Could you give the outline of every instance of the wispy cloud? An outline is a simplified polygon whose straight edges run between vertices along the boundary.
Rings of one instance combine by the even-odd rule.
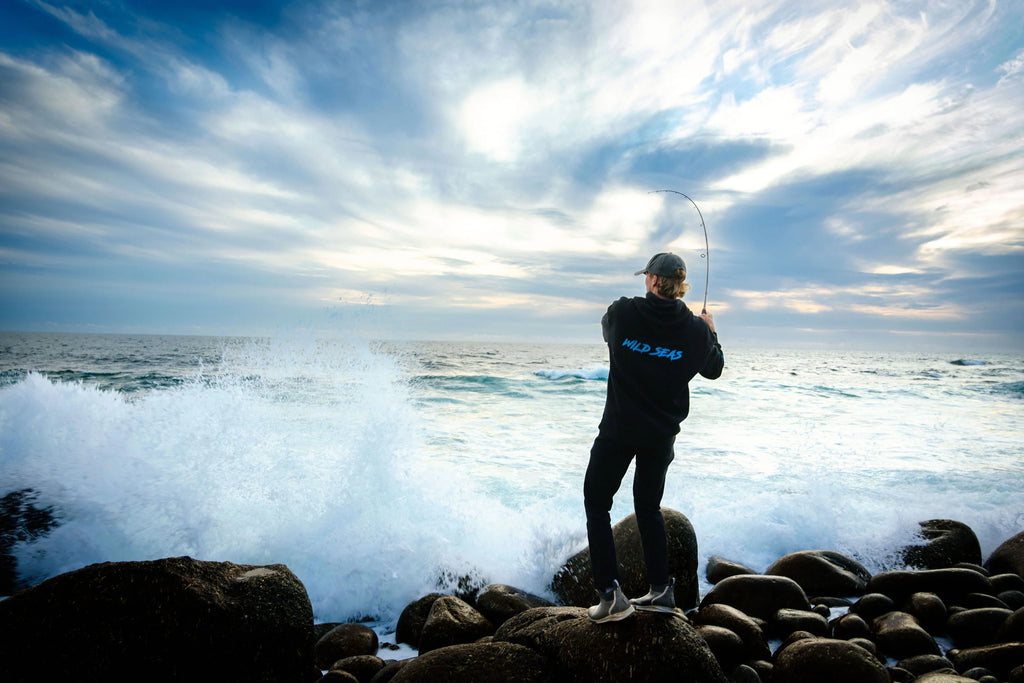
[[[149,305],[164,327],[223,332],[265,329],[322,308],[374,305],[394,323],[385,332],[414,336],[599,338],[595,325],[609,299],[641,289],[631,275],[655,251],[671,248],[685,255],[695,282],[712,265],[710,303],[727,328],[763,329],[776,309],[779,340],[795,329],[839,330],[852,317],[895,334],[976,325],[979,337],[1019,347],[1024,337],[1020,274],[1024,263],[1024,126],[1017,111],[1024,98],[1023,46],[1014,43],[1024,10],[1010,3],[877,2],[863,3],[732,2],[371,4],[304,2],[236,9],[182,6],[133,11],[130,4],[101,4],[86,10],[59,2],[15,2],[0,40],[0,245],[5,327],[138,327],[138,311]],[[711,259],[702,259],[703,235],[693,207],[651,189],[683,189],[699,202],[711,233]],[[999,306],[1017,324],[991,323]],[[174,305],[175,287],[189,295],[191,306]],[[973,299],[987,304],[971,311],[958,304]]]

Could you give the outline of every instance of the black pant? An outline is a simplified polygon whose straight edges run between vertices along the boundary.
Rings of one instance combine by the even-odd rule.
[[[618,567],[610,521],[612,502],[631,461],[636,457],[636,464],[633,488],[634,505],[649,582],[653,585],[663,585],[669,582],[666,534],[660,506],[668,467],[674,457],[674,436],[652,443],[632,443],[600,433],[592,447],[584,485],[584,494],[588,536],[595,586],[600,591],[608,589],[618,577]]]

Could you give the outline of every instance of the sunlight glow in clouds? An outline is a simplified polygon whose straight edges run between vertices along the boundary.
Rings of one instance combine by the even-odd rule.
[[[635,272],[654,252],[673,249],[687,259],[695,292],[704,279],[703,236],[693,208],[653,189],[683,190],[701,206],[711,242],[709,307],[735,338],[787,344],[851,336],[879,345],[928,336],[961,347],[972,339],[1003,348],[1024,349],[1024,44],[1024,5],[1000,0],[806,3],[789,0],[704,3],[696,0],[408,4],[300,0],[284,3],[91,4],[11,0],[0,33],[0,325],[9,329],[254,333],[328,313],[375,308],[383,336],[601,340],[598,320],[612,298],[643,293]]]

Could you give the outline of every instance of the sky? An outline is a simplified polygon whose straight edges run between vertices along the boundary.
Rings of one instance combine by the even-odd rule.
[[[272,334],[300,329],[398,339],[600,342],[600,317],[613,299],[643,294],[643,279],[633,275],[657,251],[677,252],[688,264],[690,308],[703,308],[704,289],[724,346],[953,351],[1024,351],[1024,4],[1018,0],[817,0],[314,1],[0,0],[0,330],[209,334]]]

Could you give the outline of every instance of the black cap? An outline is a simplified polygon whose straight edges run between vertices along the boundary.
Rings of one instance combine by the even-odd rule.
[[[667,253],[659,253],[652,257],[645,268],[635,273],[634,275],[649,273],[659,276],[668,277],[677,277],[676,271],[681,268],[685,273],[686,267],[682,258],[672,253]]]

